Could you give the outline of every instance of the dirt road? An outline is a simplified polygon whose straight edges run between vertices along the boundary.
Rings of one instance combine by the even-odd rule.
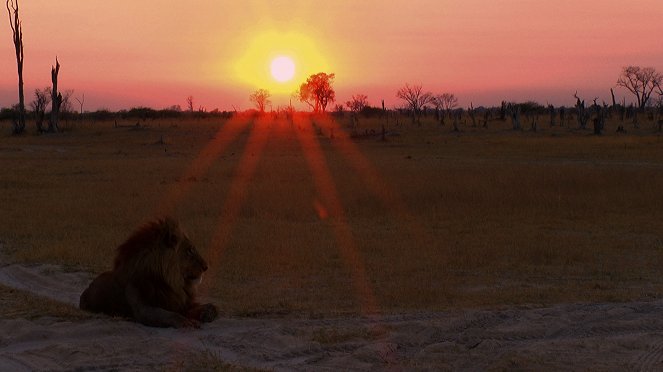
[[[59,318],[21,319],[0,319],[0,370],[109,370],[210,368],[225,363],[236,366],[278,370],[514,370],[663,370],[663,301],[617,304],[568,304],[545,308],[524,308],[489,311],[472,310],[435,313],[415,313],[366,318],[305,319],[280,318],[222,318],[197,330],[156,329],[121,320],[104,317],[72,321]],[[90,274],[64,271],[53,265],[35,266],[5,265],[0,268],[0,284],[73,305],[90,278]]]

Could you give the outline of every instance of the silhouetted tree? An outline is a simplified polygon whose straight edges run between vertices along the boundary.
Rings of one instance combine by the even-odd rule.
[[[346,105],[352,113],[352,121],[353,121],[352,125],[355,129],[358,125],[359,119],[358,114],[367,107],[368,101],[367,102],[368,97],[363,94],[358,94],[352,96],[350,100],[346,102]]]
[[[404,100],[412,113],[412,119],[413,123],[418,121],[419,112],[425,105],[432,102],[433,98],[432,94],[429,92],[422,92],[422,85],[410,85],[406,83],[405,86],[399,89],[396,94],[397,97]]]
[[[195,111],[194,110],[194,100],[193,96],[188,96],[186,99],[188,111],[191,112]]]
[[[468,115],[469,115],[472,122],[472,127],[476,127],[476,118],[475,109],[473,106],[472,101],[470,105],[470,106],[467,111],[468,111]]]
[[[636,96],[637,104],[638,108],[644,109],[654,89],[660,86],[663,81],[663,74],[656,71],[653,67],[628,66],[623,68],[622,72],[616,84],[625,88]]]
[[[327,74],[322,72],[309,76],[306,81],[307,82],[302,83],[297,93],[297,98],[311,107],[314,112],[325,112],[328,104],[335,101],[335,92],[333,88],[333,81],[335,77],[335,73]]]
[[[548,107],[549,116],[550,120],[549,122],[551,127],[554,126],[555,126],[556,114],[556,109],[553,104],[549,104]]]
[[[257,109],[262,113],[266,112],[264,108],[272,102],[268,98],[272,96],[269,91],[264,89],[258,89],[249,96],[249,100],[256,105]]]
[[[43,127],[42,127],[45,116],[46,106],[50,103],[51,97],[51,88],[47,87],[41,90],[37,88],[34,93],[34,99],[31,103],[31,107],[34,113],[36,126],[39,132],[43,132]]]
[[[447,115],[451,115],[451,110],[455,109],[458,105],[458,98],[455,94],[451,93],[443,93],[436,98],[442,101],[442,105],[447,112]]]
[[[362,94],[357,94],[352,96],[350,100],[346,102],[346,105],[350,111],[357,113],[361,112],[368,104],[368,98],[366,95]]]
[[[83,92],[82,97],[82,99],[75,97],[76,101],[79,103],[80,107],[80,113],[82,116],[83,112],[83,107],[85,100],[85,96]]]
[[[73,103],[72,98],[74,93],[74,89],[67,89],[62,96],[62,99],[60,107],[60,114],[68,114],[73,112]]]
[[[577,94],[577,91],[574,95],[574,96],[577,100],[575,107],[577,112],[577,118],[579,125],[581,129],[585,129],[588,121],[590,117],[590,113],[588,111],[585,106],[585,101],[580,99]]]
[[[60,110],[63,98],[62,99],[62,94],[58,92],[58,77],[60,65],[58,60],[56,56],[56,65],[52,67],[51,75],[52,77],[51,100],[51,111],[48,132],[57,132],[59,129],[58,125],[59,117]]]
[[[25,110],[23,74],[23,62],[24,58],[22,32],[22,23],[19,14],[19,0],[7,0],[6,5],[9,17],[10,26],[12,30],[13,41],[16,56],[18,77],[18,92],[19,96],[18,111],[18,117],[14,119],[12,131],[13,134],[21,134],[25,129]]]

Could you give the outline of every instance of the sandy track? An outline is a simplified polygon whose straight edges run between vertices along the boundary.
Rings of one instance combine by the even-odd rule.
[[[437,370],[442,369],[465,370],[506,369],[563,370],[663,370],[663,301],[618,304],[573,304],[542,308],[525,308],[490,311],[475,310],[434,313],[416,313],[369,318],[302,319],[279,318],[251,319],[226,318],[218,320],[198,330],[156,329],[117,319],[103,318],[78,321],[44,318],[34,321],[23,319],[0,319],[0,370],[121,370],[188,367],[209,366],[215,359],[242,366],[281,370],[361,370],[376,369]],[[75,305],[91,275],[83,273],[67,273],[52,265],[32,266],[8,265],[0,268],[0,284]]]

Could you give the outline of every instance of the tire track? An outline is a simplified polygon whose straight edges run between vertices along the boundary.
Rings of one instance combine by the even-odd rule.
[[[87,285],[92,279],[92,275],[88,273],[78,272],[63,272],[61,267],[54,265],[32,265],[28,266],[24,265],[13,264],[0,267],[0,284],[12,288],[28,292],[60,302],[72,305],[77,307],[79,302],[80,295]]]
[[[638,356],[632,365],[632,370],[637,371],[652,371],[661,370],[663,367],[663,340],[650,345],[650,349]]]

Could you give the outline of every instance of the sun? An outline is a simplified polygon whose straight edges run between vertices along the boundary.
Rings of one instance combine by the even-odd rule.
[[[285,32],[273,30],[254,34],[248,34],[243,38],[238,39],[238,51],[242,51],[235,60],[229,60],[231,64],[231,74],[238,83],[249,86],[249,89],[265,89],[274,95],[289,97],[307,77],[314,73],[332,71],[330,61],[327,56],[320,40],[314,41],[312,33],[295,31]]]
[[[290,57],[286,56],[278,56],[272,60],[270,66],[270,70],[273,77],[277,81],[282,83],[290,81],[294,77],[295,73],[295,63]]]

